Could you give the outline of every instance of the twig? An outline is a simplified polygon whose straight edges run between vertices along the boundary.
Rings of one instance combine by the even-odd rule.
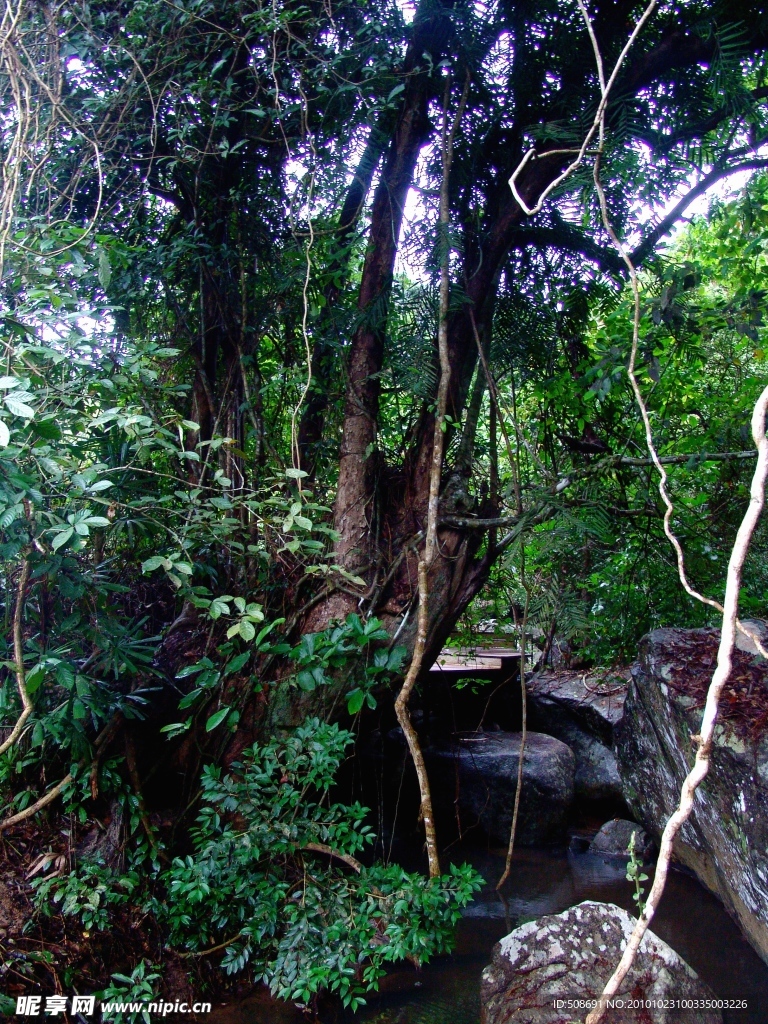
[[[151,847],[155,854],[159,853],[156,837],[148,818],[141,785],[141,781],[136,760],[136,752],[134,742],[130,732],[126,732],[124,738],[124,744],[126,760],[126,764],[137,801],[140,820]],[[97,767],[96,761],[93,768]]]
[[[517,781],[512,820],[504,871],[496,886],[497,892],[502,888],[510,874],[515,842],[523,780],[524,759],[527,736],[527,697],[525,671],[526,639],[526,629],[530,596],[530,591],[525,581],[525,562],[523,553],[521,562],[522,570],[522,580],[526,595],[523,616],[521,634],[521,650],[520,673],[522,712],[521,737],[518,764]]]
[[[0,832],[31,817],[58,797],[65,787],[73,781],[74,775],[70,772],[57,784],[42,797],[18,813],[0,821]],[[97,765],[109,741],[113,736],[118,724],[122,719],[122,715],[118,712],[97,737],[94,743],[96,753],[91,766]],[[78,767],[82,767],[86,762],[85,757],[78,763]]]
[[[23,615],[26,589],[30,573],[30,561],[27,553],[23,563],[18,583],[13,625],[13,635],[15,670],[18,691],[22,704],[22,712],[8,737],[0,745],[0,755],[12,747],[20,735],[26,722],[33,710],[33,705],[27,689],[23,657]]]
[[[430,878],[440,877],[440,868],[429,778],[419,740],[408,710],[410,696],[422,667],[428,629],[428,569],[438,554],[437,534],[440,486],[442,475],[445,417],[451,370],[448,347],[448,326],[450,291],[450,248],[449,229],[450,219],[449,186],[454,140],[468,96],[470,78],[467,74],[456,114],[449,131],[448,116],[450,96],[450,76],[446,82],[442,144],[442,174],[439,221],[440,237],[443,247],[441,262],[438,344],[440,371],[435,417],[424,555],[418,562],[418,586],[419,600],[417,632],[412,660],[402,687],[395,702],[396,716],[406,738],[417,775],[420,790],[421,814],[424,826]]]
[[[177,954],[180,959],[188,959],[207,956],[222,950],[241,937],[242,933],[240,932],[228,939],[216,945],[201,951],[195,951],[181,952]]]
[[[436,834],[428,775],[422,751],[408,711],[408,702],[422,666],[428,627],[428,587],[426,562],[422,559],[418,564],[419,598],[417,634],[412,659],[402,687],[395,702],[395,713],[407,741],[419,783],[421,802],[421,815],[424,825],[430,877],[440,877],[440,868]]]
[[[309,842],[302,845],[303,850],[318,852],[339,860],[345,863],[359,874],[363,868],[363,864],[351,855],[337,850],[323,843]]]

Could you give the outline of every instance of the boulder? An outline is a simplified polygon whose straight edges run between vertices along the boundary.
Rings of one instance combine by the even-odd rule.
[[[493,839],[502,844],[507,844],[512,821],[517,780],[521,733],[499,732],[462,734],[450,748],[430,748],[426,753],[437,812],[454,817],[458,808],[462,832],[478,824]],[[567,824],[568,812],[574,798],[574,755],[568,746],[553,737],[535,732],[528,732],[523,763],[523,779],[516,839],[520,845],[533,845],[561,840]]]
[[[588,1011],[582,1002],[595,1000],[601,993],[634,926],[636,920],[616,905],[586,901],[557,915],[545,916],[517,928],[494,946],[491,964],[483,970],[481,985],[481,1024],[568,1024],[572,1021],[583,1021]],[[664,1000],[716,998],[680,955],[650,931],[645,933],[634,964],[604,1019],[606,1023],[669,1024],[681,1021],[680,1010],[663,1008]],[[722,1024],[722,1014],[716,1010],[695,1010],[696,1024]],[[627,1005],[633,1000],[645,1000],[644,1007]],[[648,1004],[654,1001],[663,1003],[661,1009]]]
[[[555,736],[572,748],[576,759],[575,788],[577,796],[593,800],[622,800],[622,785],[613,748],[616,728],[621,719],[629,678],[627,670],[613,672],[607,677],[593,673],[560,670],[533,674],[526,683],[531,727]]]
[[[645,862],[653,858],[655,851],[655,844],[645,831],[637,823],[622,819],[616,818],[602,826],[593,839],[589,846],[589,852],[605,857],[619,858],[625,861],[628,859],[628,849],[632,834],[635,833],[635,853],[637,858]]]
[[[747,937],[762,958],[768,962],[768,741],[765,710],[768,706],[768,664],[749,651],[734,652],[733,671],[725,690],[708,775],[697,791],[692,815],[679,833],[674,850],[676,858],[693,871],[706,887],[717,894],[741,925]],[[656,630],[642,640],[617,739],[617,752],[626,801],[632,813],[657,840],[678,802],[682,782],[693,763],[705,696],[716,659],[719,630]]]

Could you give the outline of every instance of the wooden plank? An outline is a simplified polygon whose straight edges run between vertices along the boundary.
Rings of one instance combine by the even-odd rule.
[[[462,672],[466,674],[476,673],[481,674],[498,672],[502,669],[503,663],[501,658],[478,658],[439,656],[437,661],[430,667],[430,672],[442,672],[453,673]]]

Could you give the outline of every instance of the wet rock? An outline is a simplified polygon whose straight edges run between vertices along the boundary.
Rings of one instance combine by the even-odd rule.
[[[753,636],[759,640],[764,648],[768,647],[768,623],[762,620],[750,619],[743,621],[743,625],[749,629],[752,635],[751,637],[739,631],[736,635],[735,644],[737,649],[762,658]]]
[[[616,728],[621,719],[628,682],[628,672],[616,672],[605,678],[595,673],[561,671],[536,673],[527,682],[530,722],[534,728],[554,736],[572,748],[576,759],[575,788],[577,796],[593,800],[622,800],[621,780],[613,748]]]
[[[428,750],[427,757],[437,812],[453,816],[458,808],[462,831],[478,825],[492,838],[502,844],[507,844],[513,815],[517,778],[521,733],[499,732],[462,735],[450,748]],[[523,780],[516,840],[521,846],[552,842],[562,838],[567,821],[568,811],[574,799],[574,755],[568,746],[551,736],[529,731],[527,736],[523,765]]]
[[[648,861],[653,858],[655,851],[655,844],[648,834],[637,823],[623,819],[616,818],[602,826],[590,844],[588,851],[602,856],[619,858],[625,861],[628,859],[628,849],[632,834],[635,833],[635,854],[639,860]]]
[[[679,834],[674,847],[675,857],[693,871],[705,886],[718,895],[741,925],[748,939],[764,960],[768,961],[768,735],[745,733],[733,717],[718,723],[708,777],[697,792],[692,815]],[[617,752],[627,806],[657,841],[668,818],[677,805],[682,781],[692,764],[696,747],[691,737],[699,732],[702,715],[701,705],[706,679],[711,675],[719,633],[715,630],[657,630],[642,639],[617,739]],[[740,654],[735,659],[734,688],[741,673],[756,689],[761,683],[751,654]]]
[[[578,1007],[578,1001],[597,999],[611,974],[636,920],[616,905],[586,901],[557,915],[546,916],[517,928],[495,945],[491,964],[483,971],[481,985],[481,1023],[488,1024],[559,1024],[584,1019],[588,1010]],[[608,1010],[605,1020],[633,1024],[670,1024],[681,1019],[678,1009],[633,1008],[625,1004],[632,1000],[714,999],[712,992],[674,950],[651,932],[646,932],[633,967],[618,992],[616,1008]],[[696,1010],[698,1024],[721,1024],[722,1016],[719,1011]],[[568,1000],[577,1001],[577,1006],[568,1006]]]

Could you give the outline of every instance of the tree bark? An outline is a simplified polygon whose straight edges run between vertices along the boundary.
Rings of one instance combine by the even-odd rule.
[[[403,69],[406,84],[402,109],[390,144],[374,199],[369,240],[358,300],[361,322],[351,342],[337,494],[334,512],[334,525],[341,538],[337,546],[337,559],[347,570],[364,573],[372,561],[370,540],[376,460],[373,456],[376,440],[380,385],[378,376],[381,370],[387,306],[405,204],[419,154],[432,129],[428,119],[428,101],[433,92],[432,79],[420,63],[425,52],[430,53],[432,66],[439,62],[450,30],[450,22],[442,12],[432,13],[425,3],[417,15]]]

